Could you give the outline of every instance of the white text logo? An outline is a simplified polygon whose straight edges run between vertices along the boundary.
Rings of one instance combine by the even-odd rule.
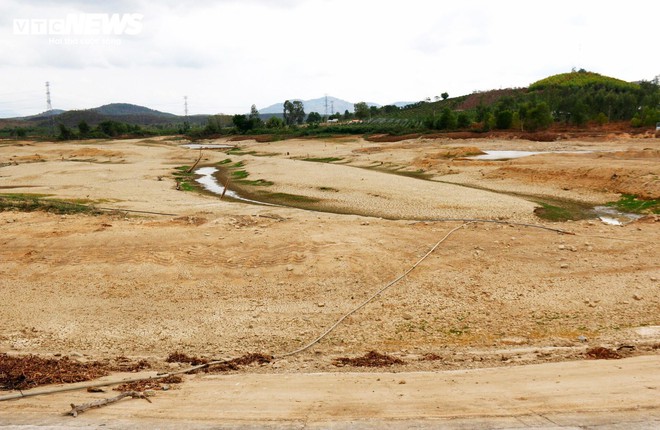
[[[87,36],[136,35],[142,33],[142,23],[143,15],[135,13],[129,14],[80,13],[82,14],[68,14],[66,18],[54,19],[13,19],[13,33],[17,35],[47,35],[51,36],[82,35]]]

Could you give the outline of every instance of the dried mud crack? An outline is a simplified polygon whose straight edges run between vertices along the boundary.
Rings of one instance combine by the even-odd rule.
[[[15,390],[100,377],[104,372],[142,374],[186,372],[190,367],[218,362],[194,376],[181,376],[184,381],[239,377],[318,374],[349,375],[353,372],[433,372],[565,362],[604,364],[603,358],[657,356],[660,352],[660,275],[657,250],[660,234],[657,213],[617,228],[592,220],[541,223],[533,212],[537,205],[522,198],[467,188],[486,188],[501,193],[582,202],[587,205],[644,203],[652,212],[649,199],[657,199],[658,151],[644,149],[658,144],[658,139],[631,139],[547,142],[492,139],[419,139],[413,136],[400,142],[368,142],[361,139],[289,140],[274,142],[242,141],[234,154],[206,150],[198,165],[215,165],[229,158],[254,179],[263,179],[269,193],[319,199],[349,215],[253,205],[175,189],[172,168],[192,165],[200,155],[164,138],[157,146],[126,140],[82,144],[71,142],[0,146],[0,157],[14,157],[15,163],[0,166],[0,188],[29,200],[36,195],[49,195],[53,201],[87,201],[119,208],[122,212],[96,214],[32,212],[16,207],[0,212],[0,287],[2,294],[0,345],[4,389]],[[464,223],[447,219],[493,219],[465,226],[401,282],[349,317],[322,341],[292,357],[277,356],[308,344],[421,258],[437,240]],[[461,160],[459,155],[480,150],[544,151],[548,154],[500,162]],[[61,156],[81,150],[111,152],[116,163],[72,163]],[[439,183],[369,168],[378,166],[432,175]],[[177,383],[158,381],[124,387],[136,393]],[[444,222],[388,220],[392,218],[448,220]],[[523,227],[533,222],[551,230]],[[349,214],[357,208],[359,213],[379,215],[367,217]],[[620,196],[622,190],[639,196]]]

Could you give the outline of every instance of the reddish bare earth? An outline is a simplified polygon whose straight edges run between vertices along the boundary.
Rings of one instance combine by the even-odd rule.
[[[597,218],[560,224],[537,219],[533,197],[571,200],[596,205],[617,200],[622,192],[660,199],[660,140],[651,137],[590,141],[459,140],[418,138],[392,143],[345,139],[238,142],[240,151],[205,150],[199,166],[217,166],[220,178],[232,177],[226,159],[248,174],[247,180],[271,181],[269,185],[233,181],[230,187],[250,197],[268,199],[288,206],[255,205],[205,193],[176,190],[175,167],[193,164],[200,152],[180,147],[181,141],[162,139],[58,143],[0,142],[0,192],[33,193],[64,199],[80,199],[106,209],[102,215],[66,215],[8,210],[0,213],[0,287],[4,293],[0,313],[0,353],[73,356],[78,361],[115,360],[119,356],[148,361],[154,370],[172,370],[187,366],[163,361],[174,350],[210,359],[229,359],[253,352],[277,356],[271,363],[245,366],[230,380],[269,384],[321,371],[324,386],[359,371],[372,372],[336,361],[376,351],[402,360],[385,371],[410,373],[400,379],[420,381],[415,387],[425,393],[425,372],[563,362],[567,370],[602,362],[585,360],[588,348],[604,347],[630,359],[626,375],[634,375],[647,358],[656,368],[660,346],[660,271],[657,245],[660,235],[657,215],[621,226],[604,225]],[[326,337],[304,352],[285,358],[281,356],[308,343],[422,258],[439,240],[456,228],[415,270],[344,321]],[[4,404],[0,422],[38,416],[54,413],[48,401],[37,398]],[[481,161],[465,158],[481,150],[579,151],[538,155],[506,161]],[[359,407],[335,415],[344,419],[438,419],[424,407],[401,418]],[[631,390],[641,396],[657,388],[658,381],[630,378]],[[624,410],[614,389],[601,400],[608,411]],[[199,375],[182,386],[209,390],[213,377]],[[504,390],[516,390],[520,383],[503,377],[492,382]],[[343,397],[324,399],[341,409],[356,406]],[[157,395],[184,403],[184,389]],[[115,405],[85,414],[109,418]],[[133,399],[127,408],[149,410],[149,403]],[[465,416],[458,406],[447,405],[447,416]],[[529,378],[549,367],[524,367]],[[549,402],[546,411],[562,411],[560,403]],[[483,408],[482,416],[498,415],[497,408]],[[495,222],[447,221],[455,218],[491,220]],[[332,420],[332,412],[324,411],[318,422]],[[273,412],[272,420],[296,421]],[[68,408],[67,396],[57,395],[58,402]],[[182,412],[173,418],[197,419]],[[598,386],[581,396],[597,395]],[[522,414],[513,408],[504,414]]]

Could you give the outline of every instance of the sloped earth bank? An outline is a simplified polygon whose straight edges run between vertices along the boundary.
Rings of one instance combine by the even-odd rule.
[[[570,199],[597,204],[618,199],[617,180],[608,188],[599,180],[571,180],[579,169],[625,169],[626,185],[656,198],[659,159],[649,151],[658,150],[658,139],[633,139],[597,142],[460,141],[419,139],[391,144],[342,139],[264,143],[240,142],[240,152],[203,151],[202,165],[213,165],[229,158],[249,174],[248,179],[274,182],[269,186],[234,183],[250,194],[308,196],[339,212],[355,212],[374,217],[252,205],[176,189],[175,167],[192,164],[199,154],[166,139],[75,143],[32,143],[0,145],[0,192],[5,193],[35,193],[94,202],[100,207],[126,210],[97,216],[0,211],[0,287],[4,293],[0,313],[0,352],[71,356],[81,361],[125,356],[136,361],[145,358],[156,369],[178,369],[180,365],[163,361],[173,351],[211,358],[235,358],[254,351],[277,356],[302,346],[419,260],[441,238],[462,222],[424,222],[425,218],[484,218],[540,224],[533,214],[534,204],[505,194],[510,192]],[[474,223],[458,229],[407,277],[348,319],[321,342],[301,354],[247,367],[248,373],[354,372],[354,366],[337,367],[338,358],[360,356],[370,351],[384,352],[405,362],[388,368],[397,372],[477,368],[584,359],[588,348],[604,346],[624,356],[658,355],[660,340],[660,272],[657,247],[660,237],[657,218],[649,217],[621,228],[591,220],[546,224],[574,235],[510,224]],[[591,150],[592,154],[548,154],[508,161],[484,162],[433,155],[463,145],[484,150]],[[448,182],[496,190],[497,194],[457,186],[453,189]],[[539,180],[512,172],[522,168],[538,172]],[[619,149],[618,155],[596,155]],[[166,214],[132,213],[127,210]]]

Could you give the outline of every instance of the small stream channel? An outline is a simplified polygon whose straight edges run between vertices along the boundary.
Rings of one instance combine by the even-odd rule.
[[[272,206],[278,206],[272,204],[255,200],[244,198],[234,191],[227,189],[225,193],[225,187],[219,183],[215,175],[218,171],[218,169],[214,167],[202,167],[195,170],[194,173],[200,177],[194,180],[201,185],[206,190],[217,195],[222,196],[224,192],[224,196],[237,200],[261,205]]]
[[[180,146],[189,149],[229,149],[234,148],[234,146],[225,144],[185,144]]]
[[[597,206],[592,209],[596,215],[603,223],[611,225],[624,225],[641,218],[642,215],[631,213],[622,212],[612,207],[606,206]]]
[[[557,199],[546,199],[533,196],[502,192],[504,194],[522,198],[530,201],[547,203],[565,210],[575,215],[573,219],[592,219],[596,218],[609,225],[623,225],[641,218],[641,215],[622,212],[612,207],[606,206],[595,206]],[[219,183],[215,175],[219,170],[214,167],[202,167],[195,170],[195,174],[200,176],[195,180],[206,190],[217,195],[223,195],[235,200],[256,204],[270,206],[279,206],[268,203],[243,197],[231,189],[225,191],[225,187]],[[537,154],[552,153],[587,153],[591,151],[486,151],[486,154],[470,157],[471,159],[486,160],[504,160],[529,156]],[[191,144],[182,146],[191,149],[222,149],[233,148],[229,145],[211,144]],[[478,187],[469,187],[494,192],[498,192],[489,189]],[[459,186],[466,186],[458,184],[447,183]]]

